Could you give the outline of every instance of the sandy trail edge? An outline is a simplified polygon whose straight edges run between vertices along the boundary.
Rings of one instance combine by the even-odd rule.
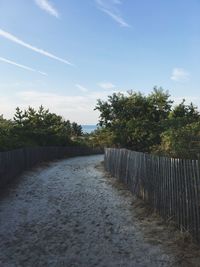
[[[134,199],[130,192],[123,187],[121,189],[114,185],[116,180],[107,176],[99,165],[104,156],[88,156],[62,160],[51,163],[47,166],[39,167],[22,175],[17,183],[12,185],[0,199],[0,267],[24,266],[70,266],[83,267],[103,266],[108,267],[125,266],[129,267],[138,266],[178,266],[176,256],[159,241],[159,233],[155,234],[154,238],[149,241],[144,234],[145,227],[134,213],[133,206]]]

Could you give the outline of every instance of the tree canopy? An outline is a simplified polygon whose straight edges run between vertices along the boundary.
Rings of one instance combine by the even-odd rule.
[[[0,149],[4,150],[28,146],[63,146],[67,145],[72,144],[73,137],[77,137],[82,135],[82,127],[74,122],[72,124],[69,120],[65,121],[62,117],[54,113],[52,113],[47,109],[42,106],[37,110],[31,107],[25,110],[21,110],[18,106],[16,109],[13,120],[5,120],[2,115],[0,118]]]
[[[200,130],[199,125],[200,119],[200,115],[196,107],[191,103],[190,105],[186,105],[184,100],[179,104],[173,107],[173,102],[170,98],[169,92],[161,88],[154,87],[152,92],[146,96],[139,92],[128,91],[126,95],[121,93],[115,93],[108,97],[107,101],[98,100],[95,109],[100,112],[99,125],[101,128],[105,140],[105,133],[109,134],[112,138],[112,145],[114,146],[123,147],[138,151],[160,153],[176,156],[180,156],[180,149],[178,151],[174,141],[172,143],[172,139],[175,140],[174,134],[180,142],[185,142],[186,139],[178,139],[184,133],[191,136],[191,143],[193,136],[200,135]],[[183,149],[182,154],[186,157],[186,149]],[[169,154],[169,150],[173,151],[173,153]],[[180,143],[179,148],[183,147]],[[169,144],[166,146],[166,141]]]

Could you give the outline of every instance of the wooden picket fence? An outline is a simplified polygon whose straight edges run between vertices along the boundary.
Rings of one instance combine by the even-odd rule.
[[[103,150],[99,149],[77,146],[70,147],[39,147],[25,148],[4,152],[0,152],[0,186],[1,188],[7,183],[12,180],[17,176],[23,171],[29,169],[37,164],[41,162],[68,157],[79,156],[89,155],[96,154],[103,154]]]
[[[192,234],[193,238],[198,242],[200,242],[200,162],[197,160],[189,160],[161,157],[153,155],[121,149],[111,149],[107,148],[105,151],[105,168],[112,176],[116,177],[121,181],[127,184],[130,190],[137,196],[150,204],[155,211],[159,212],[160,215],[166,219],[172,219],[182,231],[187,231]]]

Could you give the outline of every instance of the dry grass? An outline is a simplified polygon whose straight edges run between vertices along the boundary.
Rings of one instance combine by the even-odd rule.
[[[132,195],[132,199],[133,199],[131,207],[134,216],[137,220],[136,224],[139,228],[143,234],[145,241],[154,245],[161,245],[168,252],[174,255],[175,260],[171,266],[174,267],[200,267],[200,246],[194,242],[190,233],[186,231],[182,231],[178,230],[176,224],[171,217],[165,220],[146,203],[142,200],[138,199]],[[108,179],[108,182],[118,190],[119,190],[120,194],[126,195],[127,194],[131,194],[126,185],[120,182],[109,174],[105,173]],[[102,162],[97,168],[101,171],[105,170]]]
[[[200,247],[194,243],[193,239],[190,233],[186,231],[182,231],[178,230],[175,222],[170,218],[168,220],[164,220],[160,215],[152,210],[149,205],[145,203],[141,200],[135,199],[132,204],[133,210],[136,216],[139,221],[139,225],[144,233],[144,237],[148,243],[149,242],[154,245],[159,244],[163,245],[169,252],[174,254],[176,259],[172,266],[191,267],[200,267]]]
[[[192,267],[200,267],[200,246],[195,243],[190,233],[186,231],[182,231],[178,230],[175,222],[171,218],[164,220],[159,214],[152,210],[150,206],[143,201],[135,198],[132,204],[133,211],[138,221],[139,226],[142,230],[144,234],[146,241],[154,245],[159,244],[163,245],[167,251],[174,254],[176,259],[171,266]]]

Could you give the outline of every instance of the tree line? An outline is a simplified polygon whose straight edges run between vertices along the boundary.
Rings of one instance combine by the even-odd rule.
[[[70,122],[69,120],[65,120],[60,116],[54,113],[52,113],[47,109],[42,106],[37,110],[31,107],[25,110],[21,110],[20,108],[16,108],[16,112],[14,115],[13,120],[8,120],[3,117],[3,115],[0,116],[0,151],[10,150],[13,149],[30,146],[61,146],[72,145],[76,144],[75,140],[82,135],[82,127],[75,122]]]
[[[161,88],[154,87],[152,92],[146,96],[139,92],[128,91],[127,94],[115,93],[108,97],[107,101],[98,100],[95,109],[100,112],[99,123],[99,128],[93,135],[93,142],[96,144],[108,146],[123,147],[137,151],[166,155],[173,157],[188,158],[197,158],[200,152],[200,114],[196,106],[191,103],[187,105],[184,100],[177,105],[173,105],[173,102],[170,98],[169,92]]]
[[[98,129],[90,134],[83,134],[82,127],[75,122],[71,122],[41,106],[37,110],[31,107],[25,110],[17,108],[12,120],[7,120],[1,114],[0,119],[0,151],[4,151],[23,147],[38,146],[63,146],[79,144],[96,147],[122,147],[137,151],[182,158],[197,158],[200,154],[200,114],[197,107],[191,103],[187,105],[184,99],[178,104],[174,105],[170,97],[169,92],[155,86],[149,95],[145,95],[140,92],[129,91],[125,94],[121,93],[115,93],[109,96],[106,101],[98,99],[95,109],[100,112]]]

